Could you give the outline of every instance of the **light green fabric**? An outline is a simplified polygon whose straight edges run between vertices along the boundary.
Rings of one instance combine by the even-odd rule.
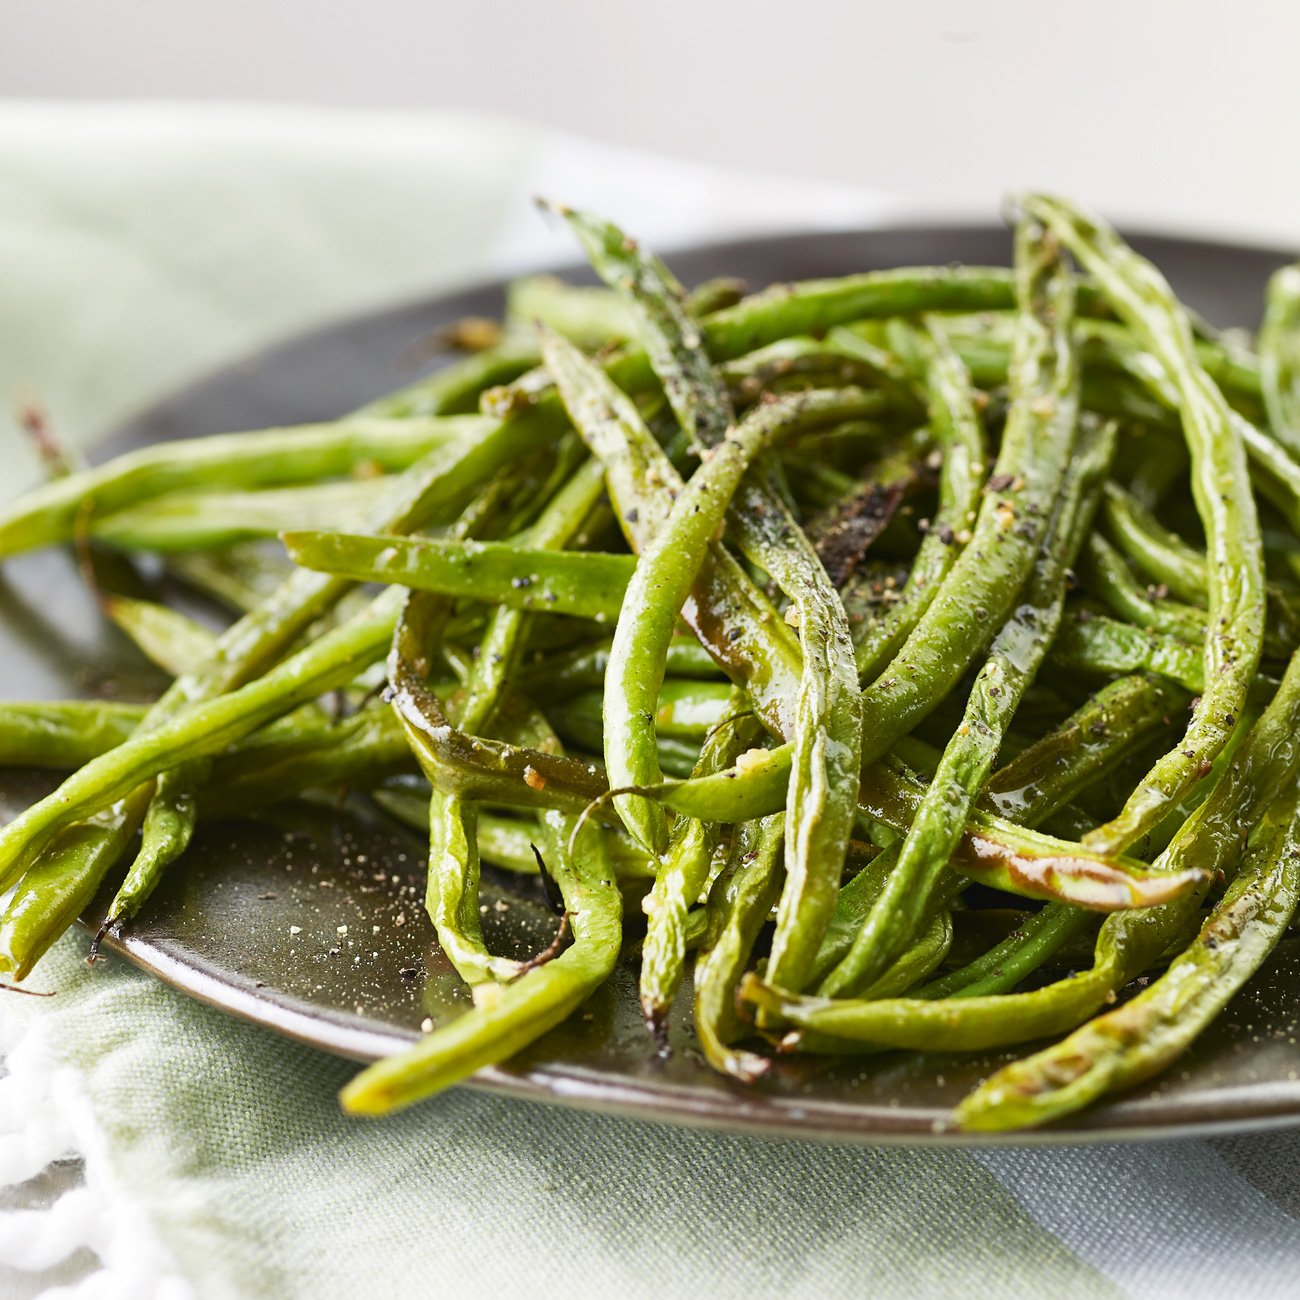
[[[512,1295],[673,1296],[839,1295],[867,1286],[876,1295],[990,1296],[1105,1295],[1114,1293],[1027,1215],[991,1175],[966,1155],[915,1150],[869,1151],[694,1133],[503,1099],[463,1089],[386,1122],[343,1119],[334,1096],[353,1068],[192,1003],[120,963],[87,972],[76,945],[65,944],[43,978],[61,993],[40,1011],[85,1075],[122,1181],[144,1204],[178,1263],[204,1297],[455,1297]]]
[[[1044,1296],[1288,1294],[1298,1256],[1296,1176],[1262,1171],[1300,1166],[1294,1139],[1170,1144],[1151,1149],[983,1153],[851,1148],[724,1137],[503,1100],[463,1088],[383,1124],[344,1121],[334,1100],[351,1067],[205,1009],[116,960],[87,971],[77,935],[49,956],[37,983],[60,990],[53,1000],[0,997],[0,1044],[35,1040],[73,1070],[72,1094],[87,1098],[112,1196],[141,1212],[179,1273],[201,1297],[646,1296]],[[548,251],[527,196],[541,188],[612,210],[659,244],[747,225],[868,219],[885,210],[876,196],[715,174],[589,146],[513,123],[464,117],[210,107],[0,104],[0,456],[10,488],[32,469],[8,411],[17,398],[40,398],[62,431],[86,442],[144,403],[213,365],[324,318],[424,293]]]
[[[7,467],[26,451],[15,436],[11,413],[19,400],[38,400],[65,435],[84,442],[202,371],[314,323],[466,281],[485,271],[536,133],[517,124],[450,115],[434,124],[416,118],[241,109],[202,112],[160,103],[140,107],[23,105],[0,111],[0,434]]]

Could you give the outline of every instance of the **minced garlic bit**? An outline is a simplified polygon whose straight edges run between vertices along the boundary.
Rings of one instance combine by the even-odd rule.
[[[743,773],[761,766],[770,759],[770,751],[760,748],[753,748],[746,751],[739,756],[735,765],[738,772]]]
[[[526,784],[532,789],[539,792],[545,789],[547,782],[544,776],[530,765],[525,767],[523,777]]]
[[[786,610],[784,614],[784,620],[790,627],[798,629],[801,625],[801,612],[797,606],[791,605]]]

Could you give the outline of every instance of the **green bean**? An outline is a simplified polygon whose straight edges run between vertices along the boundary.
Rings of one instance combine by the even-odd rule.
[[[205,815],[234,815],[310,788],[354,781],[363,773],[408,765],[412,759],[399,725],[384,708],[367,708],[335,724],[307,721],[293,713],[248,736],[215,762],[213,782],[203,796]],[[128,740],[147,713],[148,706],[111,702],[74,701],[0,703],[0,765],[68,770],[80,767]]]
[[[616,620],[636,562],[632,556],[594,552],[561,552],[522,547],[510,542],[486,542],[309,532],[285,534],[282,539],[291,557],[303,567],[360,581],[384,582],[449,596],[484,600],[513,609],[542,611],[604,622]]]
[[[177,679],[141,725],[150,730],[171,720],[184,706],[200,703],[240,685],[268,665],[317,618],[341,601],[350,585],[342,580],[297,570],[263,602],[223,634],[202,667]],[[553,426],[553,416],[541,411],[486,429],[477,441],[467,440],[431,451],[394,480],[368,525],[398,531],[422,525],[440,510],[457,507],[471,497],[481,481],[528,449]],[[204,782],[205,765],[200,754],[190,762],[164,764],[151,805],[152,818],[140,852],[109,909],[105,928],[131,918],[151,892],[165,867],[183,852],[192,833],[195,804],[193,791]],[[368,613],[353,616],[357,627],[366,624]]]
[[[785,883],[779,903],[769,962],[771,976],[792,987],[803,987],[834,908],[847,842],[852,831],[862,740],[856,661],[845,610],[813,547],[771,489],[751,484],[742,487],[730,515],[744,554],[770,574],[787,597],[799,630],[802,661],[785,824]]]
[[[733,688],[724,683],[675,680],[666,677],[659,698],[654,720],[658,736],[701,742],[722,724],[745,710],[742,696],[739,703],[733,698]],[[598,690],[575,695],[564,706],[568,713],[579,712],[600,723],[602,695]]]
[[[1161,362],[1136,339],[1133,332],[1122,323],[1113,321],[1088,321],[1082,329],[1089,362],[1111,371],[1114,378],[1134,379],[1172,413],[1176,413],[1180,405],[1178,391]],[[1221,341],[1195,340],[1196,359],[1234,407],[1234,413],[1245,411],[1253,418],[1262,414],[1260,368],[1254,356],[1232,348]]]
[[[752,1082],[768,1071],[770,1064],[765,1057],[731,1046],[745,1034],[736,1010],[736,993],[758,934],[778,900],[781,886],[781,852],[784,816],[777,814],[758,822],[746,822],[737,828],[726,868],[715,882],[708,903],[709,931],[695,973],[695,1019],[701,1047],[710,1066],[743,1082]]]
[[[1016,361],[1018,401],[1004,437],[993,481],[1001,486],[984,499],[973,536],[890,666],[862,695],[863,762],[878,758],[937,704],[965,670],[987,636],[987,622],[997,624],[1010,608],[1031,565],[1067,458],[1077,399],[1073,353],[1067,339],[1071,285],[1050,253],[1027,251],[1019,273],[1025,335]],[[771,775],[791,760],[788,746],[766,760]],[[754,816],[775,810],[765,805]],[[713,790],[728,778],[714,779]]]
[[[701,324],[704,345],[715,362],[723,364],[789,337],[819,335],[838,325],[861,320],[911,316],[932,312],[976,312],[1012,306],[1014,298],[1012,278],[1005,269],[974,267],[924,267],[870,272],[838,278],[775,285],[707,318]],[[617,383],[631,392],[642,390],[651,380],[651,370],[645,353],[626,353],[614,360],[610,373]],[[539,391],[500,395],[491,408],[496,413],[516,412],[522,403],[539,400]]]
[[[1148,672],[1177,683],[1196,695],[1204,690],[1204,658],[1197,648],[1163,633],[1151,632],[1096,614],[1085,608],[1065,620],[1050,653],[1050,662],[1055,668],[1089,674]],[[1253,702],[1265,702],[1276,688],[1276,679],[1263,672],[1254,674],[1248,698]]]
[[[1182,539],[1159,523],[1152,514],[1120,486],[1112,483],[1107,485],[1103,508],[1105,524],[1113,541],[1142,574],[1166,588],[1178,598],[1192,605],[1204,607],[1208,600],[1208,580],[1204,556],[1192,549]]]
[[[716,367],[716,372],[729,399],[742,409],[771,392],[785,391],[795,387],[812,387],[858,385],[879,394],[880,404],[875,414],[892,422],[923,414],[912,393],[891,374],[887,374],[842,343],[837,345],[828,340],[795,336],[781,339]]]
[[[955,871],[1022,896],[1065,900],[1095,910],[1149,906],[1187,891],[1201,880],[1200,873],[1153,873],[1131,859],[1101,855],[1080,845],[1028,830],[979,809],[971,815],[951,862]],[[789,769],[780,751],[754,750],[743,756],[739,767],[714,777],[664,783],[643,792],[680,814],[734,823],[768,815],[782,808]],[[864,769],[858,813],[903,834],[912,824],[924,793],[924,786],[879,763]]]
[[[587,827],[570,857],[565,834],[553,834],[547,862],[560,890],[573,933],[573,945],[552,960],[526,971],[518,980],[502,987],[492,986],[471,1011],[427,1035],[410,1049],[370,1066],[347,1085],[340,1098],[350,1114],[381,1115],[442,1090],[488,1065],[504,1060],[568,1017],[609,975],[618,957],[622,932],[622,900],[604,850],[603,838],[595,827]]]
[[[781,493],[787,507],[796,515],[818,511],[831,511],[840,509],[846,496],[863,488],[860,481],[821,459],[815,460],[798,456],[795,448],[787,447],[772,461],[772,473],[779,476]],[[829,431],[819,443],[824,448],[826,438],[831,436]]]
[[[1034,809],[1045,807],[1057,810],[1174,718],[1189,702],[1188,695],[1168,684],[1146,675],[1129,675],[1106,684],[1058,726],[1007,763],[988,780],[981,800],[984,806],[1009,820],[1036,826]]]
[[[874,982],[916,937],[924,910],[962,832],[967,817],[995,761],[1013,717],[1056,635],[1063,611],[1067,573],[1092,524],[1098,489],[1114,453],[1115,429],[1109,426],[1100,431],[1086,431],[1061,485],[1061,497],[1044,543],[1043,553],[1020,596],[1019,605],[1000,629],[971,691],[962,720],[947,748],[904,840],[897,865],[871,909],[849,953],[820,986],[829,997]],[[1057,433],[1069,443],[1073,433],[1068,425]]]
[[[1180,438],[1176,441],[1155,435],[1139,426],[1130,426],[1125,447],[1138,453],[1137,463],[1127,472],[1127,487],[1133,497],[1149,511],[1154,511],[1166,500],[1187,475],[1189,462],[1184,440]]]
[[[522,333],[528,327],[528,339],[532,343],[531,327],[539,320],[582,348],[595,349],[606,346],[613,340],[623,341],[636,337],[637,322],[626,301],[618,295],[597,287],[571,285],[551,275],[530,275],[512,281],[507,291],[506,319]]]
[[[1198,648],[1163,633],[1146,631],[1134,625],[1094,614],[1086,609],[1065,620],[1051,652],[1053,663],[1062,669],[1098,674],[1125,673],[1152,673],[1182,686],[1192,693],[1200,692],[1204,685],[1204,659]]]
[[[969,998],[1009,992],[1075,937],[1088,933],[1098,923],[1095,914],[1062,904],[1049,904],[1029,918],[1011,934],[967,965],[914,991],[911,996],[924,999]]]
[[[1206,557],[1165,527],[1127,491],[1113,483],[1107,485],[1103,511],[1112,538],[1138,570],[1182,599],[1196,606],[1204,606],[1208,601],[1209,577]],[[1265,586],[1266,608],[1276,627],[1266,630],[1266,643],[1271,653],[1289,654],[1300,634],[1293,599],[1273,584]]]
[[[626,290],[616,300],[630,308],[634,330],[663,386],[671,408],[695,450],[719,445],[730,426],[732,413],[726,400],[719,400],[718,381],[703,346],[699,326],[687,309],[684,289],[660,259],[639,249],[636,243],[610,222],[564,207],[557,207],[577,236],[594,269],[609,285]]]
[[[684,976],[689,908],[700,898],[723,828],[716,822],[682,817],[673,826],[667,850],[658,867],[654,885],[643,904],[647,922],[639,988],[642,1011],[653,1037],[663,1046],[667,1045],[665,1017]],[[728,721],[718,724],[705,742],[691,774],[705,775],[729,767],[736,757],[757,739],[760,729],[756,719],[744,710],[744,695],[732,687],[724,707]]]
[[[701,282],[686,293],[686,306],[689,314],[697,320],[738,305],[746,295],[746,281],[734,276],[720,275]]]
[[[539,874],[533,847],[539,837],[536,823],[525,823],[513,818],[492,815],[479,808],[477,834],[479,850],[483,860],[499,867],[523,874],[534,875]],[[611,850],[611,858],[621,877],[629,863],[633,866],[639,879],[654,878],[647,868],[647,859],[624,837],[615,838],[607,833],[607,843]],[[427,797],[422,802],[427,819]],[[616,842],[622,853],[613,849]]]
[[[953,267],[874,271],[832,279],[773,286],[710,318],[704,325],[705,344],[715,361],[732,359],[783,337],[823,333],[834,326],[862,320],[912,316],[930,312],[975,312],[1008,308],[1014,304],[1014,290],[1011,276],[1001,268]]]
[[[71,539],[78,519],[91,509],[95,515],[108,514],[162,494],[200,486],[207,489],[267,487],[350,473],[359,465],[372,464],[386,471],[404,470],[437,450],[477,443],[493,426],[481,417],[397,421],[357,417],[349,420],[166,442],[125,454],[99,467],[68,476],[31,491],[0,513],[0,557]]]
[[[1156,357],[1141,350],[1127,330],[1111,321],[1081,322],[1082,353],[1085,364],[1083,390],[1085,404],[1099,413],[1163,427],[1179,409],[1179,396]],[[1254,358],[1231,351],[1217,344],[1198,344],[1197,355],[1210,377],[1220,384],[1234,407],[1227,414],[1240,436],[1255,484],[1295,528],[1300,524],[1300,467],[1285,446],[1251,421],[1259,418],[1261,382]],[[981,382],[995,383],[1004,362],[1005,344],[988,352],[985,340],[960,339],[961,346],[979,357]],[[1158,481],[1166,485],[1186,468],[1172,453],[1150,465]],[[1130,486],[1138,498],[1144,500],[1137,480]],[[1160,405],[1152,406],[1147,394]]]
[[[1021,308],[1012,376],[1013,403],[989,487],[970,540],[889,667],[863,693],[863,762],[876,760],[942,700],[989,637],[989,625],[998,626],[1011,608],[1033,563],[1069,456],[1077,410],[1077,365],[1069,335],[1074,289],[1051,246],[1022,227],[1017,236],[1017,298]]]
[[[426,905],[444,950],[460,975],[471,984],[503,979],[518,973],[518,964],[490,955],[483,942],[478,913],[479,862],[476,833],[477,809],[454,792],[436,787],[431,790],[429,815],[430,845]],[[506,681],[522,649],[526,615],[517,609],[499,608],[493,613],[457,708],[457,721],[462,730],[478,732],[498,708],[504,697]],[[561,548],[576,534],[601,496],[603,477],[599,464],[589,460],[555,493],[528,532],[529,539],[542,548]],[[399,629],[394,642],[394,655],[401,656],[403,632]],[[419,648],[426,654],[433,648],[427,642]],[[409,671],[403,663],[398,673]]]
[[[1300,267],[1293,265],[1279,269],[1269,280],[1265,314],[1258,341],[1261,388],[1272,435],[1293,459],[1300,460]]]
[[[989,1131],[1036,1126],[1074,1111],[1105,1094],[1133,1086],[1159,1072],[1179,1057],[1267,958],[1289,926],[1300,900],[1300,812],[1293,792],[1272,835],[1251,854],[1221,900],[1202,925],[1195,941],[1165,972],[1124,1005],[1093,1020],[1056,1045],[996,1072],[958,1106],[953,1118],[963,1129]]]
[[[1088,375],[1095,382],[1085,385],[1085,396],[1105,414],[1160,423],[1160,413],[1144,407],[1141,396],[1119,380],[1128,378],[1139,384],[1172,415],[1180,409],[1179,393],[1156,356],[1140,350],[1129,331],[1112,322],[1092,321],[1082,327],[1085,366],[1100,363],[1115,373]],[[1254,481],[1295,528],[1300,522],[1300,468],[1289,449],[1274,436],[1257,428],[1239,409],[1229,409],[1228,418],[1240,436]],[[1252,358],[1241,358],[1218,345],[1199,345],[1196,354],[1211,378],[1225,387],[1225,394],[1252,417],[1257,416],[1261,391],[1260,373]]]
[[[111,594],[102,601],[102,609],[134,643],[150,661],[175,677],[191,672],[212,653],[217,637],[200,624],[165,605]]]
[[[558,810],[579,813],[606,795],[609,787],[599,767],[556,753],[487,738],[470,736],[452,727],[436,698],[416,674],[398,663],[392,682],[392,701],[417,758],[435,788],[470,798],[513,807]]]
[[[477,838],[481,860],[495,867],[516,874],[534,876],[539,873],[533,847],[538,840],[537,822],[495,813],[480,804],[478,813]],[[429,810],[428,785],[421,776],[402,776],[384,780],[370,795],[378,805],[401,822],[415,829],[428,831]],[[605,827],[606,845],[620,880],[645,882],[654,880],[654,869],[649,860],[626,836]]]
[[[617,424],[616,414],[619,397],[615,394],[602,394],[603,398],[603,407],[597,407],[588,410],[588,424],[597,426],[598,430],[603,426],[607,426],[611,424]],[[633,411],[628,413],[623,413],[623,421],[624,430],[630,428],[634,434],[639,424]],[[627,434],[624,433],[624,437],[617,440],[614,446],[615,451],[619,450],[620,446],[627,442]],[[578,421],[578,425],[582,426],[585,422],[577,411],[573,411]],[[573,409],[572,399],[569,405]],[[641,446],[646,439],[641,439]],[[605,441],[610,441],[607,436]],[[554,364],[551,369],[555,369]],[[592,385],[588,385],[589,390]],[[753,660],[753,655],[749,657]],[[614,415],[614,419],[610,418]],[[641,454],[643,457],[643,450]]]
[[[1116,616],[1146,630],[1165,633],[1185,642],[1196,643],[1204,639],[1205,613],[1196,607],[1152,595],[1139,584],[1122,555],[1101,533],[1093,533],[1088,540],[1084,570],[1085,582]]]
[[[604,751],[604,732],[602,717],[603,697],[597,696],[593,699],[559,701],[548,709],[548,717],[560,738],[577,753],[597,755]],[[690,777],[700,752],[701,739],[667,735],[656,730],[656,749],[662,771],[667,775],[684,779]]]
[[[641,555],[627,591],[615,631],[605,686],[605,759],[612,787],[654,785],[661,776],[654,744],[653,717],[664,668],[666,649],[679,613],[699,574],[709,541],[722,524],[728,504],[751,461],[771,443],[818,418],[837,418],[853,407],[854,392],[816,391],[777,399],[754,410],[732,430],[678,494],[666,520]],[[666,847],[667,829],[659,806],[639,795],[615,795],[616,807],[632,835],[649,850],[658,853]],[[544,349],[549,363],[554,341],[544,340]]]
[[[109,921],[133,915],[201,820],[357,790],[430,837],[427,901],[442,951],[471,987],[474,1010],[349,1088],[349,1108],[380,1114],[523,1049],[611,975],[626,919],[648,921],[624,951],[639,959],[642,1009],[658,1042],[696,944],[695,1023],[709,1064],[746,1081],[770,1068],[753,1040],[816,1054],[998,1048],[1048,1035],[1066,1040],[996,1075],[957,1115],[972,1127],[1040,1123],[1165,1067],[1263,960],[1300,898],[1300,542],[1300,466],[1293,359],[1300,277],[1275,277],[1260,349],[1200,327],[1113,232],[1051,197],[1025,200],[1012,270],[910,268],[779,287],[743,300],[731,281],[686,294],[667,266],[603,219],[562,209],[608,289],[529,279],[514,286],[505,323],[467,320],[439,342],[471,352],[338,423],[195,441],[110,462],[0,510],[0,553],[67,539],[164,552],[164,566],[236,611],[237,622],[217,637],[151,601],[101,594],[104,612],[174,681],[154,706],[0,705],[0,759],[81,768],[0,832],[0,887],[18,885],[0,920],[0,971],[25,975],[144,830]],[[482,863],[559,882],[569,918],[532,962],[488,950],[479,908]],[[1047,903],[971,927],[985,887]],[[1121,422],[1099,533],[1088,523],[1113,438],[1102,417]],[[108,590],[134,563],[99,549],[95,586]],[[1169,968],[1117,1012],[1133,978]],[[296,566],[262,539],[284,535]],[[1001,450],[986,470],[985,427]],[[770,955],[754,951],[772,921]]]
[[[563,655],[549,654],[523,666],[519,675],[520,686],[526,691],[535,685],[544,685],[547,700],[560,700],[582,692],[597,689],[603,684],[610,646],[607,640],[591,645],[582,645]],[[692,636],[678,635],[670,642],[667,654],[665,692],[669,691],[675,677],[710,683],[717,675],[717,667],[708,654]]]
[[[1169,415],[1178,408],[1177,396],[1162,366],[1123,322],[1091,318],[1079,320],[1078,331],[1083,371],[1083,405],[1100,415],[1159,426],[1170,424]],[[952,318],[948,326],[955,346],[982,388],[994,388],[1004,383],[1010,351],[1010,318],[986,313],[976,318]],[[1254,357],[1227,346],[1222,340],[1195,339],[1195,357],[1236,406],[1254,413],[1261,407],[1261,375]],[[1089,287],[1086,281],[1080,287],[1086,293]]]
[[[938,509],[917,552],[902,591],[882,616],[866,624],[855,638],[859,678],[870,683],[892,659],[924,613],[955,562],[962,545],[974,526],[983,482],[986,451],[982,426],[975,408],[969,374],[936,323],[931,323],[928,333],[926,380],[930,427],[943,454]]]
[[[1205,688],[1184,736],[1138,785],[1117,817],[1089,834],[1094,844],[1120,849],[1156,824],[1224,745],[1238,719],[1262,651],[1264,627],[1264,586],[1259,532],[1242,441],[1222,394],[1196,359],[1190,322],[1157,269],[1130,250],[1108,226],[1085,217],[1060,200],[1035,195],[1025,201],[1026,210],[1051,228],[1094,277],[1119,314],[1161,363],[1179,394],[1182,420],[1191,460],[1193,494],[1207,538],[1209,626],[1204,644]]]
[[[337,722],[282,731],[274,724],[215,760],[210,778],[199,795],[199,810],[204,817],[238,816],[312,789],[374,784],[394,772],[406,770],[414,762],[401,726],[384,705],[370,705]]]
[[[544,412],[495,425],[479,441],[436,451],[393,481],[392,489],[369,526],[399,533],[423,525],[434,511],[459,506],[469,500],[485,480],[532,447],[554,427],[553,417]],[[188,691],[224,688],[247,679],[292,640],[348,589],[348,582],[296,571],[277,593],[223,636],[216,660]]]
[[[473,987],[487,982],[508,980],[519,973],[520,963],[490,954],[484,943],[478,913],[480,867],[477,833],[477,805],[435,788],[431,793],[429,809],[429,863],[425,906],[437,932],[439,945],[462,979]]]
[[[1250,462],[1253,478],[1261,493],[1287,520],[1293,530],[1300,528],[1300,466],[1286,449],[1271,435],[1258,428],[1234,409],[1229,414],[1230,421],[1240,437]]]
[[[494,345],[464,357],[396,391],[369,403],[357,414],[377,418],[400,419],[422,419],[474,411],[480,394],[493,386],[512,382],[536,362],[536,350],[530,340],[506,336]]]
[[[291,567],[283,557],[268,554],[259,544],[236,544],[217,553],[181,553],[168,556],[167,568],[196,590],[241,615],[247,613],[275,591],[291,571]]]
[[[600,348],[621,337],[632,337],[635,333],[635,314],[614,294],[602,289],[569,285],[551,277],[539,276],[512,283],[507,309],[516,323],[532,328],[539,320],[580,347]],[[501,417],[527,407],[550,388],[550,376],[545,368],[537,364],[541,358],[532,342],[533,355],[531,364],[537,367],[483,394],[481,408],[485,414]],[[728,276],[701,283],[685,297],[691,315],[704,316],[737,304],[743,296],[743,284]],[[617,322],[617,327],[602,334],[602,326]]]
[[[152,792],[148,784],[128,791],[123,804],[115,804],[90,819],[67,826],[54,835],[45,854],[26,871],[0,919],[0,972],[21,981],[50,946],[88,907],[104,877],[126,849]]]
[[[847,1042],[925,1050],[976,1050],[1049,1036],[1071,1028],[1090,1016],[1159,955],[1193,915],[1213,875],[1232,864],[1243,833],[1258,821],[1300,762],[1300,657],[1296,655],[1276,696],[1226,763],[1227,748],[1216,761],[1217,779],[1205,800],[1185,818],[1157,864],[1159,872],[1181,872],[1193,861],[1203,874],[1199,883],[1164,905],[1145,911],[1112,913],[1101,925],[1092,969],[1029,992],[939,999],[841,1000],[796,997],[748,976],[741,995],[792,1025]]]
[[[800,668],[798,647],[791,630],[777,618],[771,604],[718,541],[708,546],[696,589],[681,610],[683,620],[732,680],[744,686],[765,725],[783,735],[790,730]],[[669,512],[666,491],[680,491],[682,480],[645,425],[633,403],[612,381],[572,348],[551,337],[546,348],[547,362],[576,426],[594,455],[605,466],[608,491],[630,545],[639,552],[652,543]]]
[[[431,781],[428,809],[428,862],[424,908],[436,928],[439,944],[458,974],[471,987],[513,977],[520,972],[520,963],[492,955],[485,945],[478,909],[480,869],[477,836],[477,805],[462,798],[459,792]],[[443,635],[450,607],[447,601],[412,592],[394,629],[388,667],[389,682],[407,679],[419,681],[432,704],[437,698],[422,685],[433,656],[444,650]],[[485,690],[480,659],[462,666],[452,659],[453,670],[461,670],[464,684],[462,699],[469,698],[472,724],[481,723],[494,701]],[[461,532],[471,532],[481,521],[478,511],[462,521]],[[427,777],[433,776],[421,753],[416,752]],[[396,716],[407,730],[399,709]],[[445,721],[440,712],[432,721]]]
[[[707,463],[686,485],[661,531],[644,553],[628,596],[645,589],[648,598],[619,617],[606,676],[606,761],[614,781],[622,771],[639,785],[659,775],[612,759],[608,732],[637,720],[637,702],[620,712],[629,683],[644,681],[636,640],[652,599],[657,602],[680,553],[710,537],[718,511],[707,506],[736,491],[728,519],[747,558],[770,574],[792,602],[798,624],[803,665],[794,720],[794,749],[785,822],[785,885],[777,915],[769,967],[789,983],[800,984],[832,911],[853,819],[861,729],[855,705],[857,677],[845,611],[817,556],[770,480],[742,485],[739,457],[732,490],[714,485],[720,462],[758,421],[771,416],[772,433],[779,429],[780,398],[748,415],[734,431],[731,401],[701,345],[701,330],[686,308],[680,285],[664,265],[609,222],[570,211],[564,213],[598,273],[611,284],[625,287],[641,319],[641,340],[682,429]],[[678,838],[670,876],[694,883],[707,859],[702,850],[716,834],[702,824]],[[654,1019],[672,994],[655,981],[642,979],[642,1002]],[[674,609],[685,600],[690,574],[670,600]],[[697,530],[694,544],[674,526],[680,519]],[[806,405],[791,411],[816,411],[814,393],[796,399]],[[719,752],[698,775],[705,776],[721,767]],[[640,803],[647,829],[653,804]],[[660,643],[666,642],[671,627],[659,630]],[[620,664],[621,640],[630,659]],[[698,476],[701,498],[692,500]],[[678,891],[677,911],[687,895]]]
[[[951,947],[953,938],[953,925],[951,911],[944,905],[920,929],[915,939],[903,948],[896,957],[863,992],[864,998],[881,999],[901,995],[922,981],[943,963]]]
[[[1097,910],[1141,908],[1184,895],[1205,879],[1199,871],[1154,871],[1129,858],[1103,856],[1099,852],[1010,822],[978,808],[971,815],[950,861],[955,870],[1010,892],[1029,897],[1054,898]],[[900,769],[880,763],[864,773],[860,808],[867,816],[903,833],[912,825],[926,789],[923,784]]]
[[[791,600],[799,623],[802,666],[795,720],[796,736],[786,821],[786,886],[779,909],[769,965],[793,980],[815,951],[833,902],[853,819],[860,732],[855,703],[857,680],[846,616],[816,554],[775,490],[770,471],[765,482],[741,484],[745,460],[737,454],[730,488],[721,477],[722,462],[755,427],[765,440],[781,430],[780,398],[746,416],[733,431],[734,414],[728,393],[712,367],[680,286],[665,266],[610,223],[568,210],[564,212],[600,276],[625,290],[639,317],[641,338],[683,432],[706,464],[693,476],[642,557],[615,633],[605,687],[606,754],[612,777],[622,771],[639,781],[634,759],[623,765],[612,756],[608,724],[630,728],[638,718],[636,700],[620,715],[630,682],[644,682],[650,699],[657,686],[643,666],[651,663],[660,683],[671,624],[660,628],[657,645],[639,644],[657,602],[670,619],[685,600],[693,573],[682,571],[677,589],[667,588],[685,553],[704,546],[734,493],[730,521],[746,557],[769,573]],[[690,821],[675,836],[654,894],[642,981],[642,1003],[651,1024],[657,1025],[681,977],[681,928],[685,906],[701,884],[717,834],[716,824]],[[743,728],[710,746],[699,767],[701,777],[728,766],[746,746]],[[791,417],[817,416],[816,393],[788,399]],[[656,805],[638,804],[646,828],[660,834],[650,817]]]
[[[111,514],[92,517],[87,531],[99,541],[124,550],[150,550],[164,553],[225,546],[244,541],[273,537],[286,530],[306,530],[362,521],[387,492],[391,482],[378,478],[239,492],[196,491],[174,492]]]
[[[1049,1035],[1082,1020],[1104,1002],[1107,991],[1086,973],[1025,993],[931,1000],[913,997],[877,999],[832,999],[790,994],[764,982],[752,972],[741,981],[740,997],[776,1020],[806,1032],[799,1045],[810,1048],[813,1035],[830,1037],[837,1053],[853,1052],[859,1044],[872,1051],[882,1048],[943,1052],[980,1050]]]
[[[981,803],[1032,828],[1063,806],[1078,791],[1126,757],[1154,728],[1169,723],[1169,714],[1187,703],[1186,696],[1147,677],[1119,678],[1092,697],[1061,726],[1028,748],[988,780]],[[1096,915],[1062,903],[1051,903],[1017,930],[974,961],[916,992],[918,998],[963,997],[1008,992],[1062,947],[1096,926]]]
[[[915,419],[924,418],[929,395],[923,388],[928,359],[923,356],[921,365],[910,368],[895,353],[868,340],[861,334],[845,326],[837,326],[826,333],[826,344],[834,355],[851,362],[865,371],[861,380],[864,385],[888,393],[891,403],[899,413]],[[925,328],[931,330],[938,328],[938,317],[930,317]],[[894,320],[888,325],[901,325],[902,321]]]
[[[127,739],[144,716],[148,706],[105,701],[60,701],[56,702],[7,702],[0,705],[0,765],[65,770],[77,768]]]

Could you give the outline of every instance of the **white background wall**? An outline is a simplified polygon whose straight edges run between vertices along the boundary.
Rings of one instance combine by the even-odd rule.
[[[395,105],[457,105],[525,115],[607,140],[680,155],[863,183],[952,208],[990,210],[1007,188],[1056,186],[1120,219],[1300,244],[1300,3],[1295,0],[913,0],[514,0],[0,0],[0,94],[46,96],[191,96]]]

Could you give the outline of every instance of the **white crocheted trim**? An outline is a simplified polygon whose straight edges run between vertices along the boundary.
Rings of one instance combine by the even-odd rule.
[[[50,1269],[83,1247],[96,1254],[102,1266],[75,1284],[47,1289],[43,1300],[81,1300],[193,1300],[193,1290],[180,1273],[145,1212],[114,1175],[106,1138],[95,1117],[80,1072],[59,1061],[37,1016],[20,1030],[12,1023],[4,1027],[13,1043],[0,1042],[6,1073],[0,1077],[0,1187],[14,1187],[41,1174],[52,1162],[71,1157],[82,1159],[85,1181],[44,1209],[0,1212],[0,1261],[11,1269],[36,1272]]]

